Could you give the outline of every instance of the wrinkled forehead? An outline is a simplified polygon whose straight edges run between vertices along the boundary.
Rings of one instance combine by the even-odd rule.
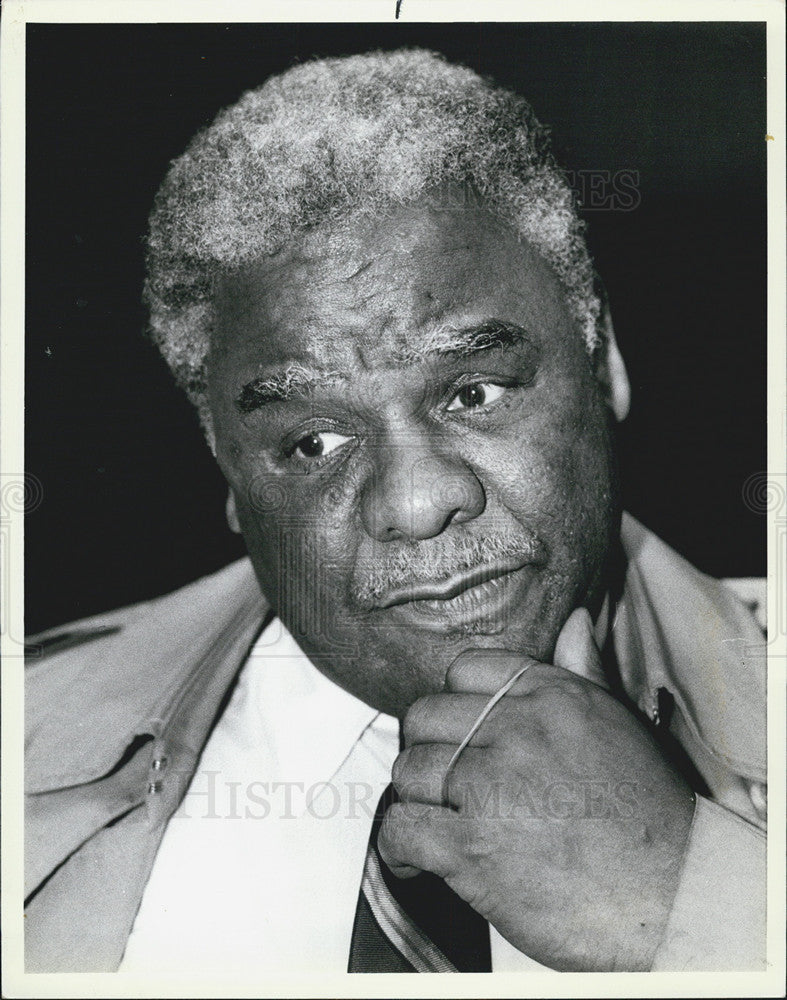
[[[448,350],[459,331],[492,317],[543,327],[545,322],[570,323],[560,284],[547,263],[505,223],[478,202],[458,205],[430,200],[375,218],[360,216],[329,226],[319,227],[299,237],[275,255],[256,259],[224,278],[217,300],[217,333],[225,348],[240,349],[253,341],[262,364],[298,359],[314,363],[378,365],[413,361],[432,350]]]

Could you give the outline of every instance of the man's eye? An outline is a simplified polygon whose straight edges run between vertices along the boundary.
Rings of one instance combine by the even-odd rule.
[[[451,411],[474,408],[490,404],[499,399],[506,392],[506,387],[495,383],[478,383],[465,384],[453,398],[447,409]]]
[[[347,436],[331,432],[321,432],[317,433],[311,433],[298,440],[290,452],[304,458],[317,458],[326,456],[351,439]]]

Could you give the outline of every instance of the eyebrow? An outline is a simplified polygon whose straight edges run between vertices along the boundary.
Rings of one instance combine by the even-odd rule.
[[[467,327],[459,327],[443,324],[433,327],[415,344],[408,345],[400,359],[409,363],[426,360],[437,355],[467,356],[485,350],[514,347],[532,338],[524,328],[511,322],[493,318]]]
[[[526,330],[517,324],[497,319],[489,319],[480,324],[464,327],[441,324],[430,329],[422,336],[417,344],[410,344],[391,359],[397,364],[409,364],[425,361],[436,356],[464,357],[482,351],[512,347],[530,339]],[[339,371],[308,367],[294,362],[281,372],[262,375],[245,384],[234,404],[240,413],[247,414],[272,403],[283,402],[296,397],[305,397],[312,390],[347,382],[350,377]]]
[[[305,396],[314,389],[334,385],[348,379],[340,372],[308,367],[296,363],[288,366],[284,371],[257,377],[244,385],[235,402],[236,408],[243,414],[247,414],[268,404],[285,401],[297,396]]]

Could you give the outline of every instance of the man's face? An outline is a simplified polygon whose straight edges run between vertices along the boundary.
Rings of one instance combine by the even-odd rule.
[[[442,688],[446,670],[457,654],[470,647],[506,648],[549,661],[561,626],[575,606],[597,607],[603,597],[605,562],[618,526],[618,501],[603,393],[558,281],[532,248],[480,206],[442,210],[424,202],[380,219],[311,233],[274,257],[260,259],[224,281],[217,305],[217,320],[209,364],[209,389],[219,463],[230,485],[240,525],[262,589],[306,653],[326,675],[369,704],[400,717],[415,698]]]

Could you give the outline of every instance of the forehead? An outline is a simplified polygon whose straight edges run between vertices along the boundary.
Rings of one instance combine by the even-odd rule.
[[[509,227],[480,205],[441,210],[430,203],[401,208],[380,219],[357,219],[337,227],[312,231],[274,256],[256,260],[224,279],[217,300],[216,344],[224,355],[230,353],[244,369],[269,367],[295,361],[350,370],[355,367],[378,367],[402,362],[420,353],[426,344],[448,339],[452,330],[460,330],[494,318],[519,324],[537,339],[579,339],[557,278],[542,257]]]

